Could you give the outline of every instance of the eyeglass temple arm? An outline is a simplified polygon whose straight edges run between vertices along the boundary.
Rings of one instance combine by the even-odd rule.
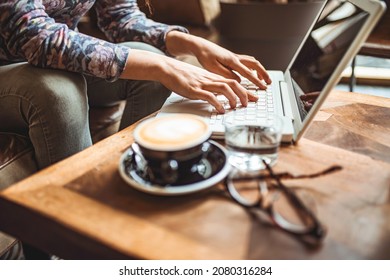
[[[276,173],[272,172],[273,175],[263,175],[263,174],[256,176],[243,176],[239,178],[235,178],[236,181],[250,181],[254,179],[258,179],[261,180],[269,178],[290,179],[305,179],[314,178],[326,175],[337,171],[342,170],[342,167],[338,165],[334,165],[322,171],[316,173],[299,175],[294,175],[288,172],[278,173]],[[268,167],[267,170],[269,170]]]

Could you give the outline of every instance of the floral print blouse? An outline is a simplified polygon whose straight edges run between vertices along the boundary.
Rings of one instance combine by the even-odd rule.
[[[18,62],[27,61],[33,65],[44,68],[62,69],[103,78],[113,81],[119,78],[124,68],[128,55],[131,55],[131,50],[116,43],[128,41],[140,41],[153,45],[166,53],[165,38],[166,34],[173,29],[188,32],[185,28],[178,26],[170,26],[155,22],[147,18],[139,9],[136,0],[6,0],[0,0],[0,65],[4,65]],[[88,36],[78,32],[76,27],[80,19],[95,3],[99,28],[103,31],[110,42]]]

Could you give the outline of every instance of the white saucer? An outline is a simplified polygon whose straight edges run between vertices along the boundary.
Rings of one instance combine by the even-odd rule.
[[[130,148],[124,152],[120,159],[119,166],[119,172],[124,181],[137,190],[151,194],[167,196],[182,195],[197,192],[211,187],[223,180],[228,174],[231,169],[231,167],[227,159],[227,153],[224,147],[214,141],[210,140],[211,147],[209,152],[204,159],[199,162],[197,175],[200,179],[195,179],[193,183],[162,186],[154,184],[139,175],[134,165],[135,165],[134,160],[132,156],[133,152]],[[203,179],[199,177],[203,175]]]

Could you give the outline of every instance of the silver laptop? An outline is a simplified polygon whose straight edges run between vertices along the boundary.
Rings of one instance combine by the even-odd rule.
[[[383,2],[376,0],[327,0],[297,51],[285,72],[279,71],[268,71],[273,82],[266,91],[260,91],[246,79],[242,80],[242,85],[260,97],[256,103],[249,103],[247,107],[237,106],[236,111],[241,110],[240,117],[260,119],[271,118],[276,114],[282,116],[284,123],[282,142],[298,142],[318,111],[329,93],[338,82],[343,71],[358,51],[386,8]],[[173,92],[163,106],[158,115],[173,113],[192,113],[205,117],[209,122],[213,132],[212,138],[224,138],[223,114],[218,114],[213,107],[204,101],[186,99]],[[226,104],[225,108],[229,109],[227,99],[223,96],[218,96],[221,102]]]

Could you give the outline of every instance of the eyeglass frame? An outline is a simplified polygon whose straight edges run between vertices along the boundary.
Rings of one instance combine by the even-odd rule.
[[[264,165],[270,176],[259,175],[255,176],[246,176],[237,179],[240,181],[258,179],[259,192],[260,196],[255,202],[249,203],[239,194],[233,183],[232,175],[225,177],[225,185],[230,195],[235,202],[248,209],[257,208],[267,213],[271,220],[276,226],[285,231],[298,236],[307,237],[312,237],[315,243],[320,242],[326,236],[326,230],[325,228],[316,216],[302,201],[296,194],[281,181],[283,179],[294,179],[313,178],[328,174],[342,169],[342,167],[337,165],[332,166],[323,171],[307,175],[303,175],[295,176],[285,172],[279,174],[275,174],[271,167],[267,162],[263,160]],[[286,197],[292,204],[301,219],[310,219],[310,226],[305,227],[303,226],[299,228],[299,226],[290,222],[283,218],[280,214],[276,212],[273,206],[273,202],[264,205],[263,200],[270,187],[267,186],[266,179],[271,179],[275,180],[276,184],[273,184],[273,187],[284,193]]]

